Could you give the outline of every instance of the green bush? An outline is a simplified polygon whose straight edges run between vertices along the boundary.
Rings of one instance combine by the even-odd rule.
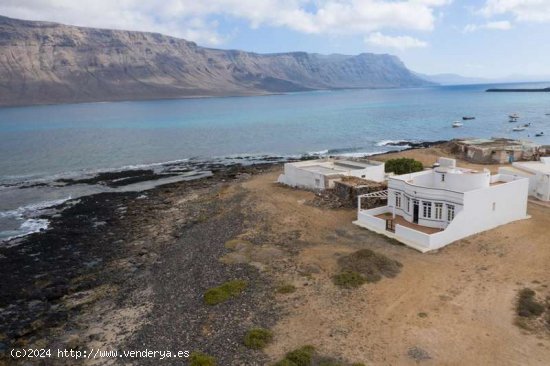
[[[360,273],[353,271],[344,271],[334,276],[333,275],[333,280],[334,284],[342,288],[350,289],[359,287],[368,281]]]
[[[290,284],[283,284],[277,288],[277,292],[281,294],[287,294],[292,293],[296,291],[296,287],[294,285]]]
[[[315,347],[307,345],[300,348],[290,352],[286,354],[285,358],[292,363],[297,366],[310,366],[312,362],[315,351]]]
[[[318,354],[313,346],[307,345],[287,353],[283,359],[273,365],[274,366],[345,366],[349,366],[350,364],[346,362],[340,361],[332,357],[323,356]],[[365,366],[363,363],[354,363],[350,366]]]
[[[423,164],[420,162],[413,159],[407,158],[398,158],[394,159],[391,159],[385,162],[385,172],[392,172],[398,175],[417,172],[423,170]]]
[[[273,366],[295,366],[297,365],[293,362],[285,358],[275,363]]]
[[[192,366],[216,366],[215,358],[206,354],[199,352],[192,352],[190,356],[190,361],[189,365]]]
[[[241,294],[247,286],[247,282],[243,280],[233,280],[225,283],[217,287],[212,288],[206,291],[204,295],[204,302],[209,305],[215,305],[226,301],[231,298],[235,297]]]
[[[248,348],[255,349],[260,349],[264,348],[267,344],[271,342],[273,338],[273,334],[270,330],[261,328],[255,328],[248,331],[244,338],[244,343]]]
[[[535,298],[535,291],[528,288],[523,288],[519,293],[517,307],[517,314],[522,317],[536,317],[541,315],[545,310],[544,305],[537,302]]]

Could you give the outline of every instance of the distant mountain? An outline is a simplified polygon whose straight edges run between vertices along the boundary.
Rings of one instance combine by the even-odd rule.
[[[480,84],[485,84],[490,83],[495,81],[490,79],[471,77],[466,77],[456,74],[449,73],[441,74],[430,75],[417,73],[417,77],[418,76],[424,79],[438,84],[445,85],[457,85]]]
[[[511,75],[506,77],[496,78],[467,77],[456,74],[449,73],[430,75],[418,73],[414,73],[420,78],[442,85],[458,85],[481,84],[493,84],[512,83],[535,82],[542,82],[550,80],[550,76],[515,75]]]
[[[391,55],[361,54],[356,56],[311,54],[303,52],[260,54],[241,51],[204,48],[185,40],[154,33],[86,28],[43,22],[25,21],[0,16],[0,105],[10,105],[171,98],[197,96],[252,95],[320,89],[355,88],[417,87],[433,84],[410,72],[397,57]]]

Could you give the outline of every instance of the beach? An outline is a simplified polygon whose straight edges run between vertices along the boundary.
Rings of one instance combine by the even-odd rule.
[[[516,293],[525,286],[548,295],[550,249],[548,242],[549,208],[529,203],[530,218],[461,240],[431,254],[422,254],[352,224],[357,212],[352,208],[332,208],[316,204],[316,193],[287,188],[274,183],[282,169],[280,162],[220,168],[209,177],[171,183],[140,192],[105,192],[65,202],[50,220],[49,229],[15,240],[0,248],[0,275],[11,280],[2,281],[0,295],[0,350],[4,353],[13,348],[159,350],[203,352],[216,358],[219,365],[261,365],[273,363],[294,348],[311,343],[322,354],[350,363],[361,362],[371,365],[431,364],[543,365],[550,357],[550,335],[542,329],[520,329],[514,322]],[[369,249],[403,264],[398,275],[351,290],[337,288],[330,279],[338,270],[338,258],[362,249]],[[240,296],[214,306],[204,304],[205,291],[229,280],[245,280],[246,288]],[[262,352],[244,347],[243,335],[254,326],[272,329],[275,340]],[[439,156],[448,154],[443,145],[376,156],[380,160],[401,156],[414,157],[429,166]],[[106,357],[81,361],[86,364],[115,364],[115,360]],[[74,359],[43,359],[43,364],[74,364]],[[158,358],[142,358],[125,361],[141,364],[158,364]],[[283,284],[292,284],[297,291],[284,295],[276,290]],[[29,360],[3,358],[0,362],[22,364]]]

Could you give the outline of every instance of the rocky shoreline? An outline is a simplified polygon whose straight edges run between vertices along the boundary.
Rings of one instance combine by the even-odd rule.
[[[258,325],[266,326],[275,319],[275,311],[267,305],[265,289],[269,283],[255,268],[245,265],[223,266],[217,259],[228,251],[223,244],[241,231],[244,217],[237,198],[223,204],[217,198],[220,191],[231,181],[273,168],[273,163],[247,166],[234,165],[215,171],[211,177],[168,184],[143,192],[103,193],[69,201],[58,207],[59,213],[50,218],[50,228],[44,232],[13,240],[6,246],[0,247],[0,277],[10,280],[0,282],[0,356],[9,362],[18,362],[8,358],[8,351],[14,348],[86,349],[91,346],[108,349],[125,347],[173,350],[184,345],[186,350],[208,352],[215,355],[223,364],[256,364],[261,357],[256,351],[243,352],[241,345],[247,319]],[[202,294],[206,289],[235,276],[245,279],[251,284],[243,296],[229,308],[223,304],[211,310],[202,302]],[[214,336],[205,337],[202,333],[206,323],[215,320],[221,325]],[[155,312],[154,319],[162,319],[161,323],[149,324],[139,316],[146,312]],[[45,359],[45,364],[73,364],[74,360]]]

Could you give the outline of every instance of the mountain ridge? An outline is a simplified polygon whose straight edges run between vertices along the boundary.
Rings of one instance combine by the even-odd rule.
[[[243,96],[325,89],[418,87],[434,85],[411,72],[395,55],[363,53],[357,55],[324,55],[302,52],[292,52],[263,54],[238,50],[229,50],[201,47],[194,42],[157,33],[80,27],[48,22],[21,20],[0,16],[0,106],[39,104],[178,98],[210,96]]]

